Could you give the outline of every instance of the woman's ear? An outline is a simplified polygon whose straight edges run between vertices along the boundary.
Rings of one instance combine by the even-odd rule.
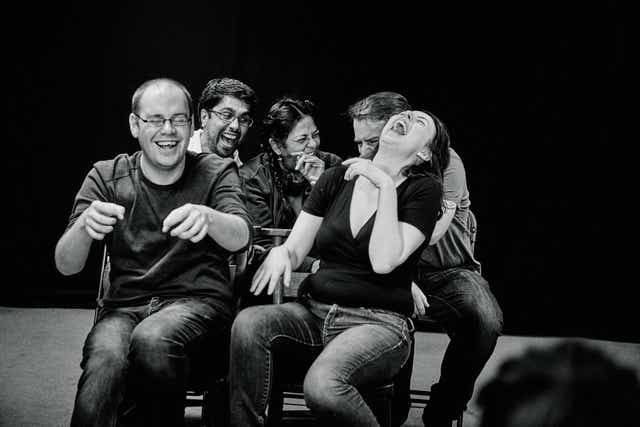
[[[431,160],[431,152],[428,148],[424,150],[417,152],[416,155],[418,158],[425,162],[427,162]]]
[[[273,138],[269,138],[269,143],[272,149],[276,154],[280,156],[282,155],[282,151],[280,146],[279,145]]]

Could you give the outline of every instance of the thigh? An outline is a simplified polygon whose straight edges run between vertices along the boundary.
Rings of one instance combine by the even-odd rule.
[[[307,307],[297,302],[290,302],[282,304],[272,304],[253,306],[243,309],[236,317],[233,324],[232,333],[234,337],[246,336],[246,338],[257,338],[261,341],[270,343],[275,347],[285,347],[290,344],[299,344],[305,346],[322,346],[321,331],[321,323],[310,311]]]
[[[143,337],[153,339],[169,340],[177,344],[187,346],[194,342],[198,342],[208,335],[214,335],[230,327],[230,317],[225,311],[218,309],[205,299],[191,298],[182,298],[165,303],[155,312],[146,317],[135,327],[133,340]]]
[[[459,268],[449,270],[439,276],[439,282],[424,289],[430,305],[426,314],[444,323],[448,328],[458,320],[464,317],[478,317],[488,319],[495,319],[501,322],[502,314],[496,299],[491,292],[489,284],[478,272],[471,270]]]
[[[98,320],[89,333],[84,344],[82,366],[86,363],[88,358],[98,355],[108,358],[117,358],[126,360],[129,349],[129,345],[132,332],[139,321],[139,319],[134,310],[120,309],[102,309]]]
[[[348,382],[356,386],[380,385],[389,382],[399,371],[408,358],[410,350],[410,334],[408,326],[400,315],[398,319],[387,323],[385,319],[349,327],[335,337],[328,343],[312,365],[308,375],[320,376],[329,379],[337,379]],[[380,313],[373,312],[374,316],[380,319]]]

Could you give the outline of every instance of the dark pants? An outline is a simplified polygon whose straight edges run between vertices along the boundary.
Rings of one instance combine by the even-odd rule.
[[[488,282],[476,271],[463,268],[452,268],[439,272],[420,273],[417,284],[426,295],[430,305],[426,314],[442,325],[450,338],[442,363],[439,381],[430,388],[432,393],[429,409],[436,417],[440,415],[446,418],[455,418],[455,414],[464,410],[473,393],[475,383],[480,373],[494,350],[503,325],[503,317],[501,309],[491,291]]]
[[[81,366],[83,371],[79,381],[71,423],[72,426],[114,426],[118,420],[118,412],[125,395],[135,403],[135,410],[130,422],[135,425],[164,426],[181,426],[184,422],[184,399],[192,355],[208,341],[218,339],[230,326],[230,314],[220,310],[205,300],[196,298],[162,299],[155,297],[147,305],[131,307],[102,309],[96,322],[85,341]],[[220,348],[220,352],[226,352],[228,348]]]

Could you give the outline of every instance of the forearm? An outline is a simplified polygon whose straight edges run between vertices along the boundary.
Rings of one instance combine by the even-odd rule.
[[[448,229],[455,214],[456,208],[456,204],[453,202],[445,200],[445,206],[443,210],[443,214],[440,219],[438,219],[434,227],[434,230],[431,236],[430,240],[429,245],[432,245],[438,242],[440,238],[442,238]]]
[[[221,246],[230,251],[235,252],[247,246],[249,242],[250,234],[249,227],[245,220],[238,216],[217,211],[209,207],[207,214],[209,226],[208,227],[207,234]]]
[[[59,240],[55,249],[55,263],[58,271],[64,275],[71,275],[80,272],[84,268],[93,239],[87,233],[82,222],[82,218],[79,218],[63,235]]]
[[[369,257],[374,270],[377,273],[384,274],[390,272],[399,264],[403,251],[403,238],[397,214],[397,193],[393,182],[380,186],[377,211],[369,245]]]

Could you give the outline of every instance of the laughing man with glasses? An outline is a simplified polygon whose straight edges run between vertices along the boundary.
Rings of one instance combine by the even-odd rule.
[[[233,157],[239,167],[243,165],[238,156],[238,148],[246,136],[249,129],[253,125],[253,120],[250,114],[256,103],[256,94],[249,86],[242,82],[234,79],[224,77],[210,80],[205,87],[200,97],[198,105],[198,112],[202,127],[195,132],[189,143],[189,150],[197,152],[214,153],[222,157]]]

